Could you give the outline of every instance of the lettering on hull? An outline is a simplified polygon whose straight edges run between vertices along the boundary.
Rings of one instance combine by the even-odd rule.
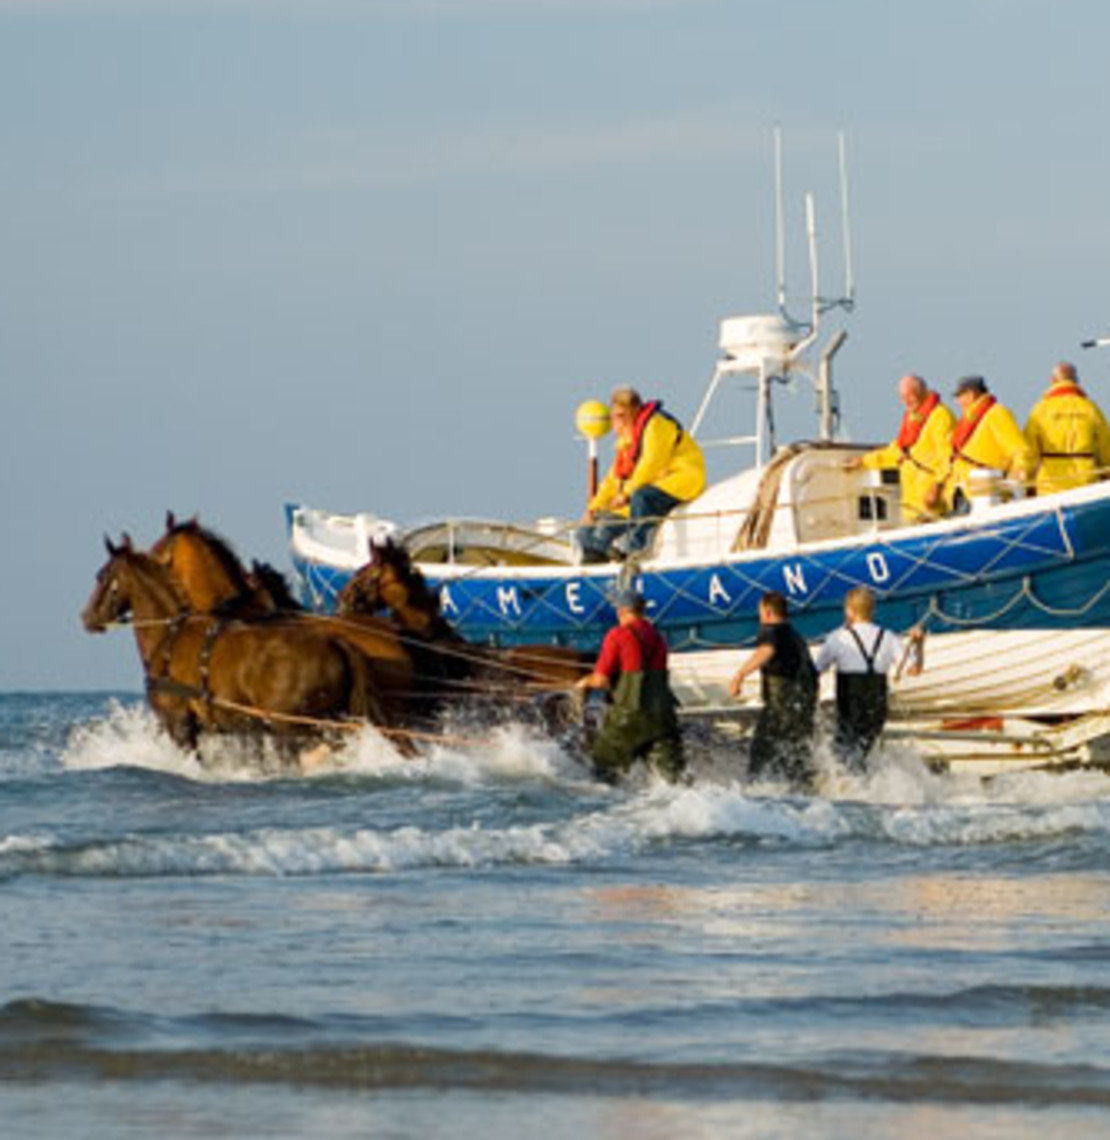
[[[712,574],[709,581],[708,600],[710,605],[716,605],[718,601],[722,601],[727,605],[731,605],[732,598],[724,588],[717,574]]]
[[[498,587],[497,592],[498,605],[503,616],[515,615],[519,617],[521,613],[517,588],[513,587]]]
[[[792,596],[798,594],[805,594],[809,592],[804,578],[803,567],[799,564],[792,565],[784,564],[783,569],[784,583],[788,593]]]
[[[870,575],[874,583],[881,584],[890,580],[890,571],[883,553],[875,552],[867,555],[866,559]]]
[[[570,612],[575,615],[581,615],[586,612],[586,608],[582,602],[581,597],[581,583],[577,581],[567,582],[565,591],[565,595],[567,607]]]

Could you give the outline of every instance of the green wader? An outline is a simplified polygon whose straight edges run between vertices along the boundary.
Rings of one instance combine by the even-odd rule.
[[[636,760],[642,760],[664,778],[675,781],[685,769],[680,732],[676,711],[677,702],[670,688],[666,671],[623,672],[618,679],[600,731],[591,749],[598,777],[612,783],[630,770]]]

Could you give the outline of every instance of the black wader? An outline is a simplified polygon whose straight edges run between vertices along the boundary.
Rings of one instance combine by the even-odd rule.
[[[847,673],[837,670],[836,687],[837,720],[834,744],[837,754],[848,769],[860,773],[866,771],[866,758],[883,730],[888,714],[888,684],[886,675],[875,670],[875,662],[885,631],[881,629],[871,653],[867,653],[859,636],[854,629],[848,627],[867,666],[866,673]]]
[[[812,751],[817,692],[815,671],[810,667],[794,678],[762,672],[762,709],[750,742],[749,775],[753,780],[766,777],[787,779],[793,786],[805,790],[813,785]]]

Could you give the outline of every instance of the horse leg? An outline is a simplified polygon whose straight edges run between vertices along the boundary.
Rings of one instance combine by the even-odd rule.
[[[168,699],[164,696],[156,697],[152,694],[149,699],[149,703],[162,729],[179,749],[190,754],[197,754],[199,743],[199,725],[196,717],[186,702],[176,699]]]
[[[402,756],[409,757],[414,756],[416,751],[411,741],[403,735],[390,733],[389,729],[395,725],[396,719],[387,708],[374,673],[372,659],[361,650],[345,641],[338,641],[338,645],[344,653],[349,675],[348,713],[353,717],[366,722],[382,730],[390,739],[393,746]]]

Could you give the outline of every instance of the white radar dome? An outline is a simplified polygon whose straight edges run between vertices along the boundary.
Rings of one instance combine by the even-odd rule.
[[[802,331],[780,315],[758,315],[727,318],[721,321],[719,343],[728,360],[739,368],[757,369],[766,361],[785,362],[802,339]]]

